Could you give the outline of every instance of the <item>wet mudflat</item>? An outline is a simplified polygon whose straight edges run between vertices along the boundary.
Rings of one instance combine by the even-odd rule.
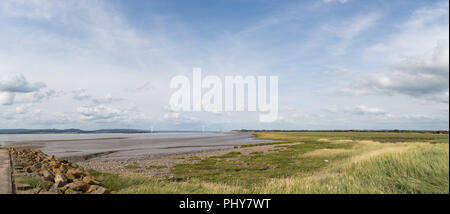
[[[157,133],[153,134],[37,134],[15,135],[0,135],[0,147],[32,148],[41,150],[45,153],[62,158],[66,157],[88,159],[97,158],[112,160],[146,157],[212,150],[226,149],[245,144],[256,143],[265,141],[253,139],[251,134],[247,133],[242,134],[196,133]]]

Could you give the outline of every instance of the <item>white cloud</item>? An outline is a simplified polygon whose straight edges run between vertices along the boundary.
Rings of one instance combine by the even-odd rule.
[[[24,104],[17,106],[15,109],[17,114],[23,114],[27,113],[29,109],[31,106],[31,104]]]
[[[433,61],[429,61],[422,59],[422,61],[416,60],[413,62],[406,62],[396,65],[397,68],[390,68],[394,71],[384,73],[380,73],[369,75],[367,79],[362,80],[361,85],[371,88],[379,92],[388,93],[399,93],[414,96],[427,96],[448,91],[448,80],[449,76],[448,69],[448,65],[438,63]],[[447,56],[448,54],[448,48],[447,50]]]
[[[75,90],[71,93],[75,94],[73,95],[73,99],[81,101],[82,100],[86,100],[91,98],[91,97],[88,93],[87,95],[87,90],[85,89],[80,88],[80,89]]]
[[[124,99],[120,98],[113,97],[111,93],[107,93],[104,98],[93,99],[92,101],[96,104],[110,104],[115,102],[119,102],[123,100]]]
[[[339,31],[336,31],[337,35],[342,38],[347,40],[352,39],[359,35],[361,33],[367,30],[371,27],[381,18],[382,18],[381,14],[377,12],[373,12],[371,13],[357,16],[345,22],[343,22],[341,26],[338,26]]]
[[[62,91],[57,91],[50,89],[51,90],[42,91],[38,91],[29,93],[21,94],[17,94],[15,101],[17,103],[41,103],[50,99],[58,97],[64,94],[64,92]]]
[[[349,18],[341,19],[337,21],[328,22],[320,26],[320,30],[317,37],[328,37],[332,40],[338,40],[329,45],[333,55],[343,55],[347,53],[349,48],[357,37],[371,28],[384,16],[379,12],[375,11],[369,13],[356,15]]]
[[[0,91],[0,105],[12,105],[14,103],[14,99],[15,95],[14,93],[6,92],[4,92]]]
[[[362,96],[370,94],[371,93],[367,90],[355,88],[343,88],[341,89],[336,89],[330,92],[324,93],[327,95],[332,96],[336,95],[345,96],[349,95],[352,96]]]
[[[361,115],[389,115],[383,110],[378,108],[374,108],[368,107],[364,105],[359,105],[350,109],[349,110],[351,113]]]
[[[77,112],[81,114],[81,119],[90,120],[108,120],[115,119],[121,116],[122,112],[121,110],[109,107],[102,105],[98,105],[100,106],[95,106],[89,107],[85,106],[77,108]]]
[[[165,113],[163,116],[163,120],[165,121],[169,121],[177,123],[185,123],[193,122],[197,122],[201,121],[197,118],[192,116],[187,113],[181,112],[168,112],[170,113]]]
[[[7,77],[3,77],[0,81],[0,91],[6,92],[17,93],[28,93],[38,91],[42,88],[46,87],[45,83],[39,82],[33,83],[29,83],[24,76],[25,75],[15,75],[13,76]]]
[[[392,115],[386,111],[380,108],[373,107],[369,107],[365,105],[357,105],[352,107],[336,108],[331,108],[325,109],[329,112],[335,114],[345,113],[357,116],[376,116],[379,118],[387,118],[392,117]]]
[[[40,82],[32,83],[28,82],[22,73],[21,75],[16,75],[5,77],[0,78],[0,105],[13,105],[16,101],[16,97],[31,96],[39,96],[41,89],[46,87],[45,83]],[[36,99],[43,99],[43,97],[36,97]]]
[[[448,2],[443,2],[430,7],[419,9],[414,12],[411,17],[399,26],[399,31],[389,36],[387,40],[373,45],[366,49],[365,53],[365,57],[370,60],[383,65],[382,68],[387,70],[354,77],[353,82],[351,86],[333,90],[333,91],[326,94],[337,95],[364,96],[365,95],[386,95],[390,96],[401,95],[405,95],[413,98],[417,100],[432,101],[448,104],[449,98],[448,94],[449,88],[449,51]]]

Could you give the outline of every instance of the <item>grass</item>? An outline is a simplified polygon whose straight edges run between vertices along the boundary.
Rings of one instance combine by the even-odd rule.
[[[304,157],[299,155],[321,148],[345,148],[350,149],[353,144],[333,144],[326,142],[312,142],[288,147],[286,150],[269,154],[238,155],[241,153],[236,152],[232,152],[219,157],[213,156],[194,164],[180,164],[175,166],[172,170],[175,176],[187,178],[195,178],[207,182],[221,183],[229,185],[232,184],[242,186],[255,186],[269,178],[283,178],[297,174],[316,170],[326,165],[323,158],[319,157]],[[238,157],[237,159],[229,160],[219,160],[222,158],[230,158],[233,157]]]
[[[104,173],[93,170],[88,169],[87,171],[98,180],[101,181],[102,185],[110,190],[114,191],[118,191],[129,187],[134,186],[146,184],[151,184],[152,180],[142,177],[120,177],[119,175],[110,173]]]
[[[16,162],[15,161],[14,166],[19,167],[25,167],[25,164],[20,162]]]
[[[237,157],[242,153],[238,152],[229,152],[229,153],[219,156],[214,156],[210,158],[223,159]]]
[[[189,160],[193,161],[197,160],[201,160],[201,158],[197,156],[193,156],[189,157]]]
[[[398,132],[400,133],[392,132],[258,132],[254,134],[256,138],[277,140],[284,141],[292,141],[306,139],[313,139],[324,138],[332,140],[346,139],[351,140],[367,140],[380,142],[385,143],[412,142],[426,142],[445,143],[449,143],[449,134],[422,133],[424,132]]]
[[[351,165],[347,170],[348,174],[337,180],[343,191],[349,190],[353,187],[361,187],[360,190],[364,192],[393,193],[449,193],[449,149],[448,145],[422,145],[416,146],[403,153],[391,153],[379,156],[367,161]]]
[[[340,168],[323,172],[324,175],[332,175],[341,174],[337,176],[331,176],[320,179],[312,177],[293,177],[285,179],[275,180],[268,181],[264,186],[256,191],[262,193],[400,193],[404,194],[421,193],[449,193],[449,178],[448,145],[423,145],[413,146],[405,151],[399,153],[394,151],[372,157],[366,160],[352,163]],[[336,174],[332,174],[333,170]]]
[[[146,169],[160,169],[167,168],[167,166],[159,165],[150,165],[146,167],[148,168]]]
[[[20,177],[22,178],[18,179],[18,183],[21,183],[30,185],[33,189],[35,188],[39,188],[47,190],[49,190],[51,186],[51,184],[44,182],[39,178],[37,177]]]
[[[449,153],[448,134],[419,133],[363,132],[257,132],[254,137],[261,139],[271,139],[276,141],[260,144],[254,144],[249,146],[270,145],[278,144],[275,147],[284,147],[280,151],[268,153],[256,152],[244,155],[239,152],[231,152],[223,155],[203,158],[193,163],[179,164],[171,168],[172,176],[187,179],[187,182],[173,182],[143,177],[120,177],[116,175],[95,172],[94,175],[108,187],[120,193],[445,193],[449,193]],[[288,144],[302,141],[303,144]]]
[[[142,168],[135,163],[134,163],[132,164],[131,164],[124,166],[124,168],[129,169],[138,169]]]

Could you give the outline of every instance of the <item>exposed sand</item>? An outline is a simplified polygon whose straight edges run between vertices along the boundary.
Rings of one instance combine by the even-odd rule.
[[[152,156],[145,158],[137,158],[125,160],[112,160],[92,159],[76,162],[82,167],[92,169],[103,172],[114,173],[121,175],[130,175],[147,176],[157,178],[162,178],[169,175],[172,167],[178,164],[187,163],[194,163],[211,156],[220,156],[232,152],[238,152],[242,155],[247,155],[254,152],[272,153],[281,151],[287,149],[282,146],[291,145],[302,144],[302,142],[297,142],[297,143],[266,145],[247,147],[243,147],[231,149],[227,149],[198,152],[192,152],[184,154],[179,154],[159,156]],[[235,158],[233,157],[229,159]]]

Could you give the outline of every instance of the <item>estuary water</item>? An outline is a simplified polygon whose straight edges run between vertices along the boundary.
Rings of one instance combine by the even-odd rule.
[[[45,153],[59,157],[83,157],[113,159],[123,159],[145,157],[155,155],[164,155],[200,151],[233,148],[235,146],[268,141],[253,139],[251,133],[160,133],[128,134],[111,134],[106,134],[0,134],[0,147],[32,148],[41,150]]]

